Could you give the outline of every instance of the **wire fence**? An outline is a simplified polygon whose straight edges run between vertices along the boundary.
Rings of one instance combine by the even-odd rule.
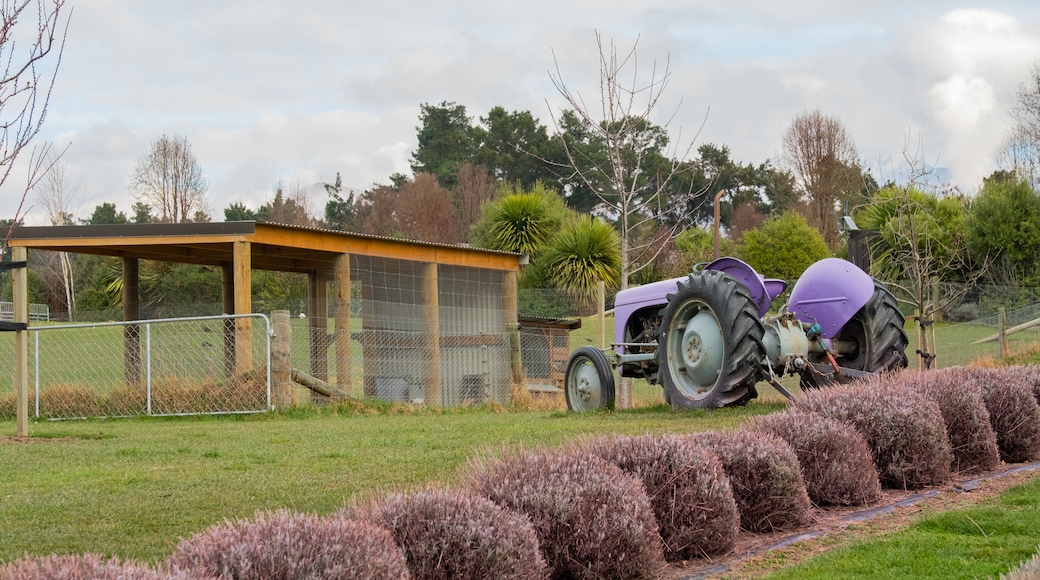
[[[244,316],[221,316],[67,325],[32,325],[29,330],[29,348],[30,415],[38,419],[259,412],[270,407],[269,373],[270,327],[267,317],[257,314]],[[0,417],[14,417],[16,413],[12,358],[2,357],[0,361]],[[13,333],[2,333],[0,340],[13,350]]]

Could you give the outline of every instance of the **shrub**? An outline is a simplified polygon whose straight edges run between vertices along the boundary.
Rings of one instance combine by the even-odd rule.
[[[792,529],[808,523],[810,503],[795,452],[790,445],[778,437],[765,433],[742,430],[722,432],[714,432],[688,436],[703,442],[717,454],[732,485],[734,497],[740,514],[741,527],[752,532],[772,532]]]
[[[471,461],[462,477],[474,491],[505,507],[526,513],[535,527],[551,578],[650,578],[664,566],[662,543],[647,495],[639,481],[608,462],[590,454],[521,450],[506,455],[498,460],[484,458]]]
[[[601,457],[641,480],[653,507],[663,541],[666,559],[672,561],[725,554],[733,548],[739,529],[739,515],[730,484],[721,464],[713,453],[688,438],[646,435],[634,437],[615,436],[584,440],[579,443],[580,449]]]
[[[353,506],[344,513],[349,517],[371,522],[390,531],[404,555],[413,579],[536,579],[545,577],[546,565],[539,550],[538,539],[535,530],[527,516],[504,508],[483,497],[464,490],[428,490],[407,494],[393,493],[378,501],[362,506]]]
[[[817,505],[866,505],[881,499],[881,490],[878,473],[866,442],[861,434],[849,425],[808,411],[793,408],[786,412],[757,417],[748,424],[751,430],[768,433],[778,437],[790,444],[796,454],[809,498]]]
[[[1000,452],[1001,460],[1012,463],[1025,462],[1040,458],[1040,409],[1034,396],[1033,388],[1023,367],[1005,367],[1003,368],[973,368],[969,369],[981,386],[983,398],[987,408]]]
[[[841,385],[808,392],[794,402],[796,407],[818,413],[826,417],[851,424],[866,439],[883,487],[902,489],[915,489],[928,485],[944,484],[949,478],[952,456],[941,413],[937,404],[923,394],[915,392],[882,376],[847,385]]]
[[[0,566],[0,580],[160,580],[172,578],[185,578],[189,577],[163,574],[144,565],[130,562],[120,562],[118,558],[106,560],[101,556],[94,554],[72,555],[52,555],[42,557],[28,557]]]
[[[173,572],[219,576],[223,578],[277,580],[284,579],[353,578],[360,579],[409,578],[406,564],[389,531],[368,523],[342,518],[322,518],[280,510],[276,512],[259,512],[253,520],[241,520],[214,526],[180,543],[166,563]]]
[[[42,415],[53,418],[76,418],[95,417],[101,415],[101,405],[97,394],[92,390],[76,385],[57,385],[40,391],[40,411]]]
[[[1036,365],[1029,365],[1021,368],[1025,378],[1032,388],[1033,394],[1039,405],[1040,403],[1040,366]]]
[[[938,371],[918,372],[907,371],[890,375],[888,380],[900,381],[909,388],[923,393],[937,403],[943,418],[953,457],[952,470],[961,473],[977,473],[993,469],[999,464],[1000,458],[996,438],[978,381],[974,380],[972,370],[961,368],[955,368]]]

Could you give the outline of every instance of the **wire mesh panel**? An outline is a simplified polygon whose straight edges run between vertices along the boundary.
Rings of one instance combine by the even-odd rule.
[[[236,317],[207,317],[110,323],[44,326],[30,327],[30,403],[32,416],[45,418],[60,418],[179,414],[255,412],[269,409],[269,324],[262,314]],[[0,369],[0,416],[14,415],[13,369]]]

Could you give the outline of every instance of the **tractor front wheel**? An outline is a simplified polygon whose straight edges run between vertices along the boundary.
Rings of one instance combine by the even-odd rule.
[[[589,411],[601,408],[613,409],[615,399],[615,382],[613,372],[606,355],[600,349],[584,346],[576,349],[571,355],[568,361],[564,378],[565,399],[569,410],[578,412]]]
[[[765,330],[758,316],[758,308],[747,288],[734,277],[719,271],[704,271],[689,276],[686,281],[678,283],[676,293],[668,295],[668,303],[663,312],[657,351],[658,375],[664,390],[665,399],[675,406],[687,408],[704,408],[743,404],[758,394],[754,386],[759,378],[759,368],[766,354],[762,342]]]

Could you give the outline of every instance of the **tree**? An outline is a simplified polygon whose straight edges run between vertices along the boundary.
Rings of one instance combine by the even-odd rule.
[[[654,125],[651,118],[670,79],[667,63],[660,72],[653,63],[648,77],[641,77],[637,57],[637,43],[620,58],[612,40],[606,47],[598,32],[596,36],[600,59],[600,108],[588,107],[583,98],[565,83],[557,61],[556,73],[550,75],[555,87],[571,109],[561,116],[562,125],[553,117],[573,179],[599,199],[601,214],[616,216],[620,242],[620,287],[627,288],[632,274],[652,263],[660,248],[633,245],[633,236],[643,223],[661,219],[664,195],[677,175],[689,169],[684,161],[692,149],[692,142],[679,153],[678,159],[670,159],[662,153],[668,146],[667,126]]]
[[[497,180],[507,183],[517,183],[526,188],[533,187],[537,182],[550,183],[557,176],[550,170],[551,144],[546,128],[528,111],[507,112],[503,107],[497,106],[491,109],[486,117],[480,117],[481,126],[476,131],[477,145],[474,154],[473,163],[487,168]]]
[[[314,225],[314,221],[309,214],[306,188],[298,184],[294,185],[287,196],[280,184],[276,187],[274,199],[266,204],[262,205],[257,211],[257,220],[272,222],[283,224],[310,227]]]
[[[783,160],[795,177],[798,189],[806,203],[808,223],[821,232],[829,247],[836,248],[838,243],[837,219],[840,202],[850,199],[862,189],[861,173],[857,158],[858,154],[852,139],[839,119],[824,115],[818,109],[796,117],[784,134],[782,142]]]
[[[324,220],[326,228],[341,231],[353,231],[357,227],[354,195],[353,191],[348,192],[347,197],[343,198],[342,185],[342,180],[339,172],[337,172],[335,180],[332,184],[322,183],[330,199],[326,202]]]
[[[224,209],[225,222],[240,221],[254,221],[258,218],[256,212],[247,207],[242,202],[235,202]]]
[[[16,160],[38,134],[46,117],[50,98],[62,57],[69,21],[65,0],[6,0],[0,3],[0,187],[7,183]],[[25,183],[20,192],[20,202],[13,218],[5,230],[0,249],[6,249],[15,224],[20,222],[26,197],[45,173],[50,146],[44,143],[38,150],[34,148],[30,157]]]
[[[71,225],[75,223],[72,207],[78,195],[77,187],[68,176],[66,163],[57,157],[49,156],[47,160],[49,167],[43,178],[34,188],[36,200],[47,214],[50,225],[57,226]],[[70,322],[74,320],[76,290],[72,260],[67,252],[48,252],[43,262],[44,269],[41,273],[48,290],[49,305],[62,307],[53,310],[63,309],[68,313]]]
[[[986,180],[978,194],[970,203],[967,215],[966,240],[968,247],[973,254],[992,258],[998,270],[1007,274],[1005,283],[1013,285],[1040,285],[1040,196],[1026,179],[1017,179],[1010,180]]]
[[[152,213],[152,207],[146,203],[138,201],[131,206],[133,213],[132,223],[141,224],[153,223],[156,221],[156,217]]]
[[[465,234],[458,225],[455,215],[455,209],[450,192],[440,186],[436,177],[427,173],[417,173],[414,180],[401,188],[398,198],[398,206],[395,214],[398,230],[408,239],[439,243],[455,243],[464,241]]]
[[[620,240],[618,234],[610,225],[587,214],[581,214],[577,219],[570,222],[554,237],[543,259],[545,268],[549,272],[548,279],[555,287],[569,291],[582,301],[590,301],[596,298],[598,282],[602,281],[609,286],[616,286],[620,281],[621,272],[620,253]]]
[[[494,199],[497,190],[498,184],[484,167],[465,163],[459,166],[458,175],[458,182],[453,193],[456,217],[459,223],[463,239],[469,237],[471,229],[481,218],[482,206]]]
[[[1030,75],[1027,82],[1020,84],[1012,99],[1008,110],[1012,125],[998,154],[1000,167],[1008,171],[1013,172],[1025,179],[1035,188],[1040,187],[1040,62],[1034,62],[1030,70]]]
[[[420,125],[417,129],[418,146],[412,155],[411,169],[415,174],[426,173],[434,175],[441,186],[452,190],[455,186],[458,166],[462,163],[471,161],[477,141],[477,132],[467,115],[465,106],[446,101],[435,107],[424,102],[420,107]]]
[[[86,224],[97,225],[125,224],[129,222],[125,213],[117,211],[115,204],[107,202],[97,205],[89,218],[83,222]]]
[[[829,250],[821,234],[809,224],[805,218],[797,213],[789,212],[770,218],[759,228],[746,231],[740,240],[739,256],[763,276],[788,280],[795,280],[812,264],[831,255]]]
[[[190,222],[198,210],[204,210],[204,195],[209,186],[186,137],[164,134],[152,143],[149,152],[142,156],[130,178],[129,192],[139,202],[148,204],[159,212],[159,220],[164,223]]]

